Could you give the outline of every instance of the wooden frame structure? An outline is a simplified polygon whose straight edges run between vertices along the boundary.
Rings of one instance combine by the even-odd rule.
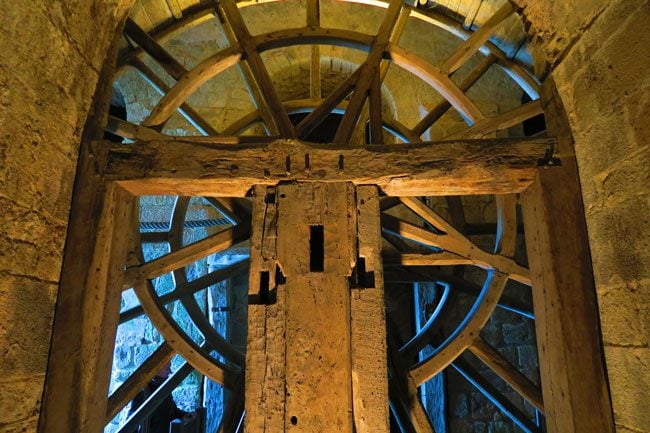
[[[291,320],[310,321],[293,302],[303,302],[293,284],[312,285],[298,261],[293,269],[282,258],[291,255],[282,236],[291,237],[289,214],[274,220],[268,212],[288,212],[277,203],[286,196],[300,210],[306,196],[345,207],[340,224],[351,226],[338,246],[350,249],[337,270],[342,317],[350,317],[349,326],[337,338],[347,341],[349,365],[329,371],[352,388],[327,404],[348,408],[334,431],[388,431],[388,404],[405,431],[433,432],[415,388],[450,365],[479,387],[482,381],[458,357],[468,349],[547,417],[549,432],[613,431],[593,304],[593,290],[576,173],[569,144],[560,138],[478,139],[543,113],[537,81],[487,40],[513,9],[508,3],[473,34],[437,12],[416,10],[396,0],[387,3],[364,0],[364,4],[387,8],[376,36],[320,27],[319,0],[307,0],[306,27],[251,36],[238,10],[248,4],[222,0],[215,5],[203,6],[171,26],[148,33],[129,19],[124,34],[138,46],[119,56],[120,67],[134,67],[164,96],[141,126],[110,117],[106,130],[134,141],[128,145],[97,141],[86,145],[70,237],[79,244],[68,244],[40,426],[43,433],[98,432],[176,352],[188,362],[170,378],[156,398],[160,398],[193,369],[236,392],[219,431],[240,431],[245,397],[260,396],[260,406],[248,410],[246,432],[316,431],[316,421],[294,421],[292,407],[303,407],[311,400],[298,387],[293,396],[271,396],[267,391],[281,382],[290,390],[304,379],[307,362],[269,337],[285,333],[308,339]],[[365,328],[383,329],[383,269],[451,264],[479,266],[489,274],[466,321],[426,359],[412,366],[407,358],[428,343],[427,327],[391,356],[391,379],[385,372],[385,333],[366,335]],[[262,365],[262,372],[245,371],[244,355],[229,345],[205,320],[191,294],[245,269],[241,263],[188,283],[183,266],[251,238],[251,298],[259,301],[249,309],[249,347],[245,363]],[[536,323],[542,374],[542,390],[535,387],[480,337],[479,332],[497,306],[508,279],[532,285],[536,304]],[[484,252],[414,196],[499,194],[499,252]],[[219,133],[187,104],[187,98],[209,79],[237,64],[259,108]],[[111,397],[107,397],[110,355],[118,322],[144,311],[166,341]],[[411,128],[381,115],[381,85],[389,63],[405,69],[437,90],[445,99]],[[312,44],[310,100],[280,101],[260,55],[264,50],[299,44]],[[214,15],[223,25],[231,45],[188,71],[160,45],[163,37]],[[175,215],[167,239],[173,252],[154,261],[142,262],[135,197],[153,194],[178,195]],[[494,118],[486,118],[466,93],[494,63],[504,69],[535,101]],[[434,66],[399,46],[399,37],[407,19],[420,19],[443,28],[465,41],[442,65]],[[216,207],[236,224],[195,244],[182,246],[182,220],[190,195],[210,196]],[[319,44],[341,45],[369,52],[366,61],[329,96],[321,98]],[[420,136],[452,106],[466,119],[469,127],[442,142],[422,143]],[[521,192],[530,253],[530,271],[513,261],[516,195]],[[207,340],[201,347],[183,334],[163,306],[171,300],[181,300]],[[380,231],[438,249],[430,254],[409,253],[380,257]],[[316,145],[301,141],[335,109],[344,115],[332,145]],[[380,194],[395,198],[433,228],[429,230],[381,212]],[[204,137],[170,137],[159,132],[176,110],[189,120]],[[478,51],[486,58],[459,86],[448,78]],[[178,283],[172,295],[156,296],[150,279],[172,271]],[[119,315],[119,292],[133,286],[143,308]],[[177,82],[169,88],[138,58],[146,52]],[[526,431],[540,431],[501,401],[503,411]],[[251,124],[262,122],[269,135],[262,137],[241,135]],[[260,271],[271,275],[266,287],[275,290],[273,303],[261,292]],[[282,356],[287,368],[266,377],[272,358]],[[357,143],[368,118],[372,145],[349,145]],[[74,336],[69,335],[72,316],[81,310],[83,322]],[[154,407],[150,401],[126,424],[133,426]],[[310,225],[319,225],[326,216],[305,208]],[[287,113],[306,110],[310,113],[294,127]],[[96,224],[77,229],[74,224],[93,215],[102,215]],[[553,195],[558,187],[571,212],[559,209]],[[405,143],[383,146],[383,129]],[[252,214],[236,199],[253,195]],[[373,285],[360,284],[359,275],[373,274]],[[229,361],[222,363],[209,354],[217,351]],[[328,420],[327,410],[314,417]],[[578,269],[565,269],[571,259]]]

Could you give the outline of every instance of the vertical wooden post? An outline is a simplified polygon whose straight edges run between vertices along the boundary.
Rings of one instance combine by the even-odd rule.
[[[98,433],[103,431],[107,406],[113,350],[118,322],[124,273],[128,249],[132,244],[130,227],[136,216],[136,199],[114,183],[105,188],[100,179],[94,185],[91,179],[81,193],[79,200],[88,199],[88,206],[77,208],[71,219],[71,226],[57,304],[53,330],[52,345],[45,386],[39,432],[50,433]],[[92,215],[101,214],[96,228],[93,223]],[[93,165],[91,158],[86,164]]]
[[[254,190],[250,258],[248,324],[245,394],[246,417],[245,433],[283,432],[285,428],[285,364],[286,360],[285,327],[285,291],[283,282],[276,281],[276,251],[277,219],[276,192],[274,187],[256,186]]]
[[[383,270],[380,247],[381,241],[380,212],[378,190],[377,186],[359,186],[356,190],[358,237],[357,283],[363,283],[351,288],[352,387],[355,429],[356,433],[389,433],[387,352],[386,341],[386,319],[384,293]],[[364,266],[359,266],[362,259]],[[365,271],[365,275],[358,274]]]
[[[286,280],[286,407],[285,424],[287,431],[311,433],[316,432],[353,433],[352,416],[349,277],[356,255],[356,217],[353,185],[346,183],[305,184],[283,185],[278,188],[278,220],[277,257]]]
[[[606,379],[599,327],[598,310],[577,169],[570,139],[570,133],[556,97],[551,97],[547,115],[549,133],[559,138],[562,167],[540,169],[535,183],[521,196],[526,229],[526,241],[532,280],[536,330],[544,404],[549,433],[590,432],[614,432],[610,398]]]
[[[259,187],[255,189],[249,297],[259,305],[250,305],[246,382],[246,432],[388,432],[388,403],[383,282],[380,249],[379,202],[377,187],[360,187],[357,191],[351,183],[298,183],[271,188]]]

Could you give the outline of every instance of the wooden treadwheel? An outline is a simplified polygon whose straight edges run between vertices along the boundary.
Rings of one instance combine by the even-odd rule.
[[[111,116],[105,130],[135,142],[134,155],[150,144],[196,145],[223,150],[228,146],[262,146],[281,139],[304,139],[336,109],[343,114],[332,145],[338,146],[354,144],[384,145],[384,130],[402,143],[420,143],[425,132],[453,107],[468,124],[464,130],[445,136],[445,141],[482,138],[543,113],[536,80],[487,39],[513,11],[509,2],[475,32],[468,32],[456,23],[433,11],[422,11],[398,2],[359,2],[387,9],[377,34],[370,35],[352,31],[320,27],[319,0],[307,0],[306,26],[252,36],[239,11],[250,4],[223,0],[216,6],[205,6],[172,25],[146,32],[129,18],[124,33],[133,46],[121,54],[118,69],[133,67],[163,96],[145,120],[138,125]],[[414,267],[471,265],[486,270],[486,280],[466,318],[428,357],[414,364],[408,361],[432,341],[429,333],[439,319],[435,314],[418,333],[400,347],[394,347],[392,360],[393,380],[402,380],[391,395],[396,417],[409,418],[415,432],[433,431],[421,406],[412,402],[418,387],[450,365],[469,374],[458,359],[468,349],[535,407],[543,412],[541,393],[478,334],[497,307],[508,279],[530,286],[529,270],[513,261],[517,226],[515,193],[497,197],[498,216],[495,253],[484,251],[412,193],[407,196],[391,193],[382,200],[381,227],[385,239],[395,248],[384,256],[384,268],[400,275]],[[193,296],[196,292],[239,273],[248,272],[247,263],[238,263],[188,282],[185,265],[250,239],[251,214],[238,198],[209,198],[210,202],[231,223],[228,228],[188,246],[182,243],[183,224],[190,195],[202,195],[192,188],[177,196],[170,228],[155,240],[169,242],[170,254],[145,263],[141,257],[126,270],[124,287],[134,287],[142,306],[137,313],[146,313],[166,341],[109,399],[108,421],[112,418],[175,352],[186,358],[188,366],[177,373],[179,378],[194,368],[217,383],[241,392],[246,355],[232,346],[210,325]],[[188,104],[188,98],[207,82],[232,66],[238,66],[257,109],[219,131]],[[406,70],[434,89],[444,98],[411,127],[382,113],[381,87],[390,65]],[[260,55],[267,50],[304,44],[311,46],[310,99],[281,101]],[[162,39],[214,14],[222,23],[230,45],[188,70],[162,46]],[[495,117],[486,117],[468,95],[468,91],[495,64],[504,70],[534,101]],[[400,36],[409,18],[440,27],[464,41],[442,65],[433,65],[399,45]],[[323,98],[320,80],[320,45],[342,46],[368,52],[367,59],[330,94]],[[182,303],[206,341],[201,346],[182,331],[164,305],[177,299]],[[168,136],[161,132],[176,111],[189,121],[203,136]],[[494,396],[503,410],[524,431],[540,431],[499,396]],[[158,296],[150,280],[171,271],[176,284],[172,293]],[[457,85],[450,77],[478,51],[485,58]],[[150,55],[175,82],[170,88],[140,57]],[[387,212],[398,205],[414,213],[419,222],[406,221]],[[263,124],[267,136],[244,135],[253,124]],[[224,420],[225,424],[241,418],[242,401]],[[309,113],[295,126],[288,115],[297,112]],[[428,251],[410,249],[405,240],[427,246]],[[231,165],[227,168],[234,177],[241,175],[242,167]],[[157,189],[142,189],[135,195],[155,194]],[[264,173],[259,178],[273,178],[277,173]],[[137,312],[123,312],[123,321]],[[288,161],[285,166],[287,178],[292,171]],[[152,235],[143,235],[142,242],[152,241]],[[526,161],[542,159],[537,152]],[[305,156],[305,171],[309,171],[309,158]],[[210,354],[215,350],[226,362]],[[121,175],[129,170],[114,170]]]

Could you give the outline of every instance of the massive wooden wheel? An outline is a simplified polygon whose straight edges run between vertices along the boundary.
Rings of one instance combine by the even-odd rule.
[[[423,134],[452,107],[467,121],[467,128],[444,138],[455,141],[479,138],[510,127],[542,113],[536,79],[487,40],[493,32],[514,11],[508,2],[475,32],[466,31],[460,24],[434,11],[422,11],[399,2],[360,1],[365,5],[387,9],[377,35],[320,27],[319,0],[307,0],[306,26],[252,36],[238,9],[254,4],[223,0],[215,6],[203,6],[181,20],[147,33],[132,20],[126,22],[125,35],[134,45],[120,55],[119,68],[135,67],[163,97],[140,126],[111,116],[106,130],[136,142],[126,146],[131,157],[110,162],[106,171],[117,179],[151,177],[158,178],[173,172],[185,146],[203,146],[211,150],[244,149],[250,142],[253,150],[263,148],[272,154],[279,139],[304,139],[333,111],[343,115],[335,135],[333,151],[350,143],[367,144],[363,151],[383,144],[383,130],[395,136],[398,142],[419,143]],[[485,269],[487,275],[482,289],[475,293],[476,302],[458,328],[443,341],[434,343],[430,331],[441,318],[435,314],[403,347],[393,347],[390,406],[400,422],[419,432],[433,431],[417,398],[416,388],[450,365],[479,387],[481,380],[458,359],[468,349],[540,411],[544,410],[540,392],[478,334],[496,307],[509,279],[530,286],[529,270],[513,261],[517,226],[515,194],[499,196],[496,252],[485,252],[418,198],[418,187],[392,186],[392,180],[380,185],[390,197],[382,201],[381,228],[387,240],[396,248],[383,257],[387,275],[422,267],[467,265]],[[126,270],[124,288],[134,287],[142,306],[122,313],[121,322],[145,312],[166,341],[110,398],[106,420],[110,420],[176,352],[188,361],[160,392],[170,392],[193,368],[215,381],[242,394],[245,355],[230,345],[208,322],[192,294],[238,273],[248,272],[247,263],[238,263],[188,282],[185,265],[250,239],[251,213],[237,199],[219,198],[208,199],[230,224],[226,229],[190,245],[182,245],[182,228],[189,197],[178,196],[170,229],[158,235],[143,234],[141,242],[169,242],[171,253],[145,263],[140,255]],[[236,64],[240,69],[257,109],[219,132],[188,105],[188,98],[209,80]],[[411,128],[382,114],[381,87],[389,64],[404,69],[434,88],[444,98]],[[260,55],[263,51],[296,45],[311,45],[310,99],[281,101]],[[219,17],[231,45],[206,59],[189,71],[160,44],[165,37],[214,16]],[[468,91],[494,64],[503,69],[533,101],[496,117],[486,117],[468,95]],[[443,29],[464,41],[442,65],[434,65],[399,46],[400,36],[408,19],[420,20]],[[344,46],[369,53],[366,60],[328,96],[321,98],[319,45]],[[552,164],[552,140],[540,140],[521,151],[511,151],[518,143],[493,143],[494,163],[512,157],[530,175],[539,161]],[[180,300],[206,340],[201,346],[186,335],[167,311],[164,304]],[[441,194],[477,192],[515,192],[518,187],[500,179],[483,180],[484,190],[452,185],[458,174],[452,174]],[[174,137],[161,132],[175,111],[190,121],[204,137]],[[540,430],[501,396],[493,394],[492,399],[524,432]],[[277,182],[282,175],[264,171],[218,196],[244,195],[251,185]],[[467,142],[461,146],[445,148],[444,144],[437,146],[440,152],[467,158],[467,167],[477,162],[471,151],[487,147]],[[327,148],[291,142],[298,155],[304,154],[304,175],[311,181],[309,154],[327,154]],[[175,287],[172,292],[158,297],[150,280],[170,272],[174,275]],[[449,78],[478,51],[485,57],[458,85]],[[170,88],[140,59],[146,52],[176,81]],[[243,394],[224,419],[223,430],[237,424],[243,413]],[[421,220],[417,223],[406,221],[386,212],[398,205],[413,212]],[[249,175],[248,168],[233,163],[224,167],[234,182]],[[436,346],[432,354],[416,364],[409,362],[427,344]],[[180,186],[182,179],[170,181],[186,195],[201,194],[202,188]],[[181,152],[167,159],[156,153],[165,146],[178,146]],[[288,157],[278,169],[288,180],[295,179]],[[261,123],[267,132],[266,136],[245,135],[247,128]],[[212,170],[208,153],[202,167],[187,166],[199,174]],[[153,160],[172,163],[158,173],[147,165]],[[132,427],[154,403],[135,414],[122,430]],[[135,194],[156,194],[160,185],[132,190]],[[429,251],[413,250],[402,240],[410,240],[429,247]],[[307,111],[307,116],[294,126],[288,114]],[[518,172],[510,176],[525,185],[532,180]],[[489,168],[474,176],[496,176]],[[437,150],[429,143],[419,155]],[[339,170],[343,171],[343,154],[337,155]],[[364,131],[368,122],[370,132],[366,141]]]

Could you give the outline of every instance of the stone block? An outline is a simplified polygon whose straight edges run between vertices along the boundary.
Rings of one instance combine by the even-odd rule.
[[[14,375],[44,374],[47,359],[50,339],[50,330],[53,314],[57,285],[29,277],[0,274],[0,335],[0,364],[7,377]]]
[[[605,346],[605,353],[616,423],[638,432],[647,432],[650,425],[650,413],[647,409],[650,401],[650,347],[636,348]]]
[[[519,361],[518,365],[521,367],[539,367],[537,350],[536,346],[532,345],[523,345],[516,348]]]
[[[488,425],[488,433],[513,433],[513,428],[512,424],[507,422],[501,421],[496,421],[498,422],[493,422]]]
[[[28,421],[37,415],[40,407],[40,400],[43,389],[44,375],[26,376],[14,376],[8,375],[3,377],[0,383],[0,407],[2,408],[3,420],[0,426],[5,423],[10,424]]]
[[[643,282],[636,282],[632,281],[625,285],[621,285],[600,289],[598,298],[601,318],[601,328],[605,344],[625,346],[648,346],[650,342],[650,279]]]
[[[517,345],[529,343],[531,342],[532,336],[531,327],[524,322],[520,323],[514,323],[516,324],[507,323],[503,324],[502,328],[503,332],[503,339],[506,344]]]
[[[596,286],[599,290],[605,289],[609,286],[625,284],[632,281],[642,281],[650,278],[650,260],[648,212],[648,198],[640,196],[633,196],[613,209],[603,209],[587,214],[587,220]]]
[[[467,417],[469,405],[468,404],[468,396],[465,394],[459,394],[452,396],[450,404],[451,414],[452,412],[453,417],[462,419]]]

